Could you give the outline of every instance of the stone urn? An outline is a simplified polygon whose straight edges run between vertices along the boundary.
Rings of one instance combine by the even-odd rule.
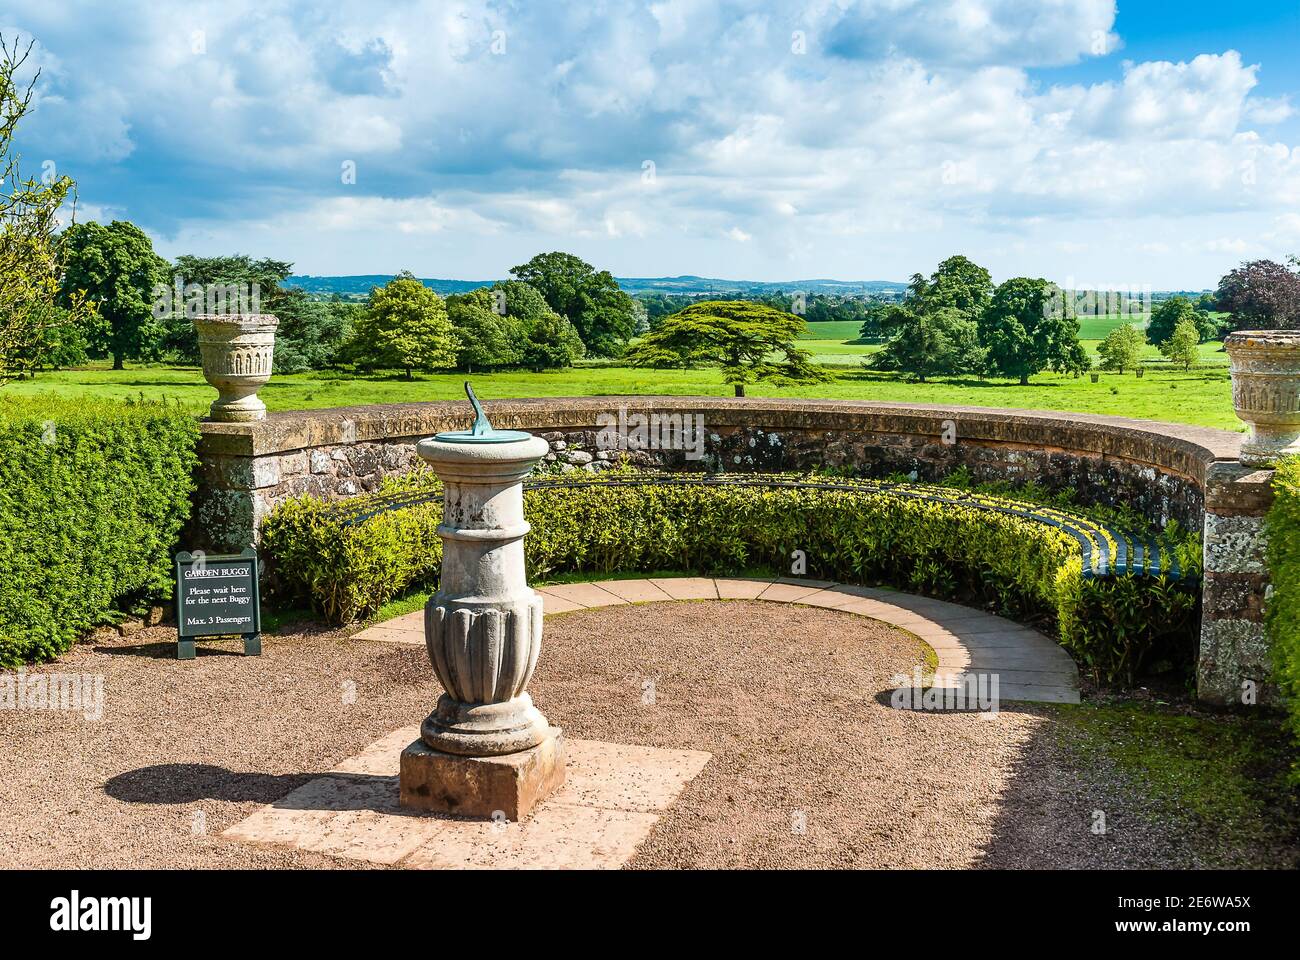
[[[1254,466],[1272,466],[1279,457],[1300,453],[1300,330],[1235,331],[1225,339],[1225,346],[1230,356],[1233,402],[1236,415],[1250,426],[1249,436],[1241,447],[1240,458],[1243,463]]]
[[[277,317],[267,314],[244,315],[200,315],[192,318],[198,337],[204,375],[210,385],[217,389],[219,396],[210,406],[210,418],[215,421],[244,422],[260,420],[266,416],[265,404],[255,394],[271,377]]]

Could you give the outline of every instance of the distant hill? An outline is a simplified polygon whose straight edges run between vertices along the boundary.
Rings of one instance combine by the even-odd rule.
[[[773,282],[730,280],[692,276],[654,278],[616,278],[621,288],[630,294],[653,293],[690,294],[761,294],[800,291],[808,293],[873,294],[904,291],[907,284],[890,281],[847,281],[824,279]],[[382,285],[393,279],[392,275],[327,276],[292,275],[285,280],[286,285],[299,287],[312,294],[329,295],[337,293],[348,298],[367,295],[372,287]],[[423,283],[440,294],[460,293],[497,282],[493,280],[474,281],[428,278],[421,278]]]

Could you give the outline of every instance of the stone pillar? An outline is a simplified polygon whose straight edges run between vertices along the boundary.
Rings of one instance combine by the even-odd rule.
[[[523,516],[522,480],[549,448],[544,439],[516,431],[493,431],[474,440],[472,432],[440,434],[419,444],[416,450],[444,482],[444,517],[438,531],[444,545],[439,589],[425,607],[425,635],[431,664],[445,691],[421,728],[421,738],[403,751],[400,768],[401,804],[415,809],[488,817],[499,812],[512,821],[525,817],[532,806],[563,782],[563,739],[533,705],[526,687],[536,665],[542,637],[542,599],[526,584],[523,539],[530,528]]]
[[[1267,703],[1275,699],[1277,691],[1270,678],[1272,672],[1263,610],[1269,585],[1265,561],[1264,518],[1272,502],[1272,470],[1257,470],[1235,461],[1220,461],[1208,467],[1205,488],[1205,515],[1203,531],[1203,575],[1200,643],[1197,664],[1197,699],[1219,705],[1242,705],[1247,702]]]

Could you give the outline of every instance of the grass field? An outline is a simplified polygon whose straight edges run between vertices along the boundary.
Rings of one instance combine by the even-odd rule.
[[[1144,377],[1104,373],[1095,385],[1089,379],[1041,373],[1026,387],[1011,381],[952,378],[919,384],[894,374],[873,372],[860,368],[861,355],[872,349],[832,340],[812,340],[806,344],[833,373],[832,382],[789,388],[756,383],[747,389],[748,395],[921,402],[1100,413],[1178,422],[1238,430],[1244,427],[1233,414],[1226,358],[1211,345],[1202,346],[1202,364],[1186,372],[1172,367],[1151,350]],[[519,371],[472,375],[477,393],[487,400],[519,397],[648,394],[731,396],[731,391],[716,370],[648,370],[609,365],[585,365],[573,369],[537,374]],[[463,398],[463,374],[418,375],[411,382],[394,375],[361,376],[325,371],[316,373],[276,376],[259,392],[270,410],[278,410]],[[215,396],[197,368],[137,365],[115,373],[105,365],[41,375],[35,380],[12,382],[0,388],[0,397],[54,393],[77,396],[170,398],[199,414]]]

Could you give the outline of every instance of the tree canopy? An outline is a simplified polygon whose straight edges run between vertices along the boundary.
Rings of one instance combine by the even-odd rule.
[[[73,180],[63,175],[44,183],[22,176],[12,144],[19,123],[29,110],[37,77],[21,88],[15,77],[29,56],[34,42],[22,48],[16,40],[10,44],[0,35],[0,382],[28,374],[43,365],[76,362],[84,355],[85,331],[95,320],[94,309],[79,290],[71,290],[60,299],[60,278],[64,256],[61,239],[56,236],[58,210],[74,188]]]
[[[384,286],[372,289],[366,310],[357,323],[348,353],[362,366],[403,369],[408,380],[415,370],[430,370],[455,367],[458,341],[451,326],[444,300],[409,272],[404,272]]]
[[[1270,260],[1258,260],[1245,263],[1226,274],[1220,281],[1217,292],[1217,301],[1220,309],[1231,314],[1233,329],[1282,329],[1300,324],[1300,274],[1287,266]],[[1293,256],[1291,266],[1300,266]]]
[[[1130,324],[1125,323],[1111,330],[1098,347],[1101,369],[1122,372],[1127,369],[1135,369],[1139,363],[1144,340],[1142,333]]]
[[[868,358],[870,367],[885,370],[898,370],[912,374],[922,383],[930,376],[943,375],[978,374],[985,368],[985,351],[979,343],[977,324],[956,307],[949,306],[918,313],[904,307],[897,307],[889,314],[889,328],[893,335],[883,349]]]
[[[657,328],[647,333],[626,355],[631,365],[664,367],[709,365],[721,368],[724,381],[734,386],[736,396],[744,396],[744,384],[766,380],[782,385],[827,381],[830,377],[795,343],[808,326],[801,318],[753,301],[701,301],[665,318]]]
[[[1187,299],[1181,296],[1174,296],[1154,307],[1146,328],[1146,339],[1152,344],[1158,347],[1163,346],[1172,337],[1179,322],[1185,319],[1190,320],[1196,330],[1199,338],[1203,332],[1214,327],[1213,321]]]
[[[1078,373],[1087,368],[1087,358],[1078,340],[1079,323],[1062,309],[1054,287],[1047,280],[1021,277],[1007,280],[998,286],[979,320],[980,341],[987,350],[990,367],[994,372],[1019,379],[1020,384],[1027,384],[1029,376],[1047,369],[1063,373]]]
[[[1173,332],[1161,346],[1161,351],[1171,362],[1182,365],[1185,370],[1199,359],[1198,345],[1200,341],[1200,331],[1194,317],[1185,315],[1179,319]]]
[[[594,267],[574,255],[562,252],[538,254],[526,263],[512,268],[511,275],[535,288],[551,309],[572,322],[589,353],[599,356],[618,356],[635,332],[637,313],[630,297],[620,289],[609,271],[596,271]]]
[[[153,315],[152,302],[154,286],[168,282],[170,271],[167,262],[155,253],[150,238],[135,224],[124,221],[114,221],[106,226],[93,222],[69,225],[62,238],[65,267],[61,288],[62,306],[72,309],[83,295],[95,303],[99,321],[89,326],[87,339],[91,356],[112,356],[114,369],[122,369],[126,360],[147,357],[161,338],[162,328]]]

